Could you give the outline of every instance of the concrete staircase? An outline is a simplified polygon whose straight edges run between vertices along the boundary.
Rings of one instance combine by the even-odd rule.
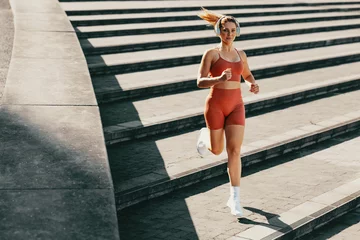
[[[302,149],[321,145],[340,136],[358,136],[360,123],[360,1],[306,1],[302,2],[280,1],[190,1],[80,1],[60,0],[61,4],[76,31],[87,61],[97,99],[99,104],[114,186],[117,207],[119,212],[131,206],[194,184],[206,184],[205,180],[226,174],[227,155],[199,157],[195,147],[198,129],[204,126],[203,107],[208,89],[196,89],[197,70],[203,51],[218,44],[218,38],[214,36],[212,29],[196,16],[200,5],[221,13],[233,15],[240,20],[242,33],[235,43],[236,48],[244,49],[248,56],[249,64],[261,90],[259,95],[251,95],[244,84],[242,88],[246,109],[247,120],[245,138],[242,150],[242,165],[248,169],[295,153]],[[357,206],[354,202],[345,212]],[[340,214],[332,214],[333,219]]]

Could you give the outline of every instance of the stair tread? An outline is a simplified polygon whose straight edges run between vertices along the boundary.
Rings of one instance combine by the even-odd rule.
[[[199,64],[193,64],[191,65],[160,69],[148,71],[130,73],[118,75],[109,75],[109,76],[93,78],[93,84],[96,93],[103,92],[107,90],[113,91],[117,89],[123,91],[129,89],[158,85],[162,85],[168,83],[182,82],[188,80],[196,79],[199,66]],[[359,42],[342,46],[341,45],[321,48],[317,49],[317,55],[314,55],[314,49],[272,54],[261,56],[247,57],[251,70],[268,68],[272,66],[278,66],[287,65],[291,63],[312,61],[318,59],[325,59],[333,57],[339,57],[343,55],[354,54],[359,53]],[[146,83],[144,80],[145,77]]]
[[[242,174],[240,199],[244,210],[246,223],[240,221],[230,214],[226,202],[229,196],[229,185],[227,176],[221,176],[177,191],[161,198],[154,199],[120,211],[119,216],[119,227],[121,236],[127,239],[144,238],[155,232],[161,226],[161,234],[173,236],[175,231],[179,236],[185,236],[190,239],[229,239],[233,236],[240,239],[242,232],[256,225],[257,235],[262,234],[261,230],[270,233],[280,227],[290,227],[289,219],[296,221],[326,206],[324,198],[331,203],[339,200],[351,194],[340,193],[340,186],[344,190],[344,185],[349,186],[359,181],[360,167],[356,153],[360,142],[360,137],[339,137],[332,140],[332,145],[324,143],[309,150],[296,153],[284,158],[250,170],[244,169]],[[359,187],[346,187],[357,192]],[[292,230],[301,224],[293,224]],[[246,239],[251,239],[248,235]]]
[[[278,53],[275,53],[262,56],[249,56],[248,59],[249,65],[252,70],[273,67],[285,64],[288,64],[306,61],[312,61],[331,57],[342,56],[350,54],[355,54],[359,52],[359,47],[360,43],[352,43],[350,44],[338,45],[319,48],[316,49],[318,55],[314,56],[314,49],[309,49]],[[114,66],[124,64],[123,59],[118,59],[117,54],[105,55],[102,58],[104,63],[88,63],[89,68],[94,68],[102,66]],[[188,66],[190,70],[190,67],[199,64],[193,64]],[[193,72],[197,74],[197,71]]]
[[[120,36],[116,37],[116,42],[121,43],[119,46],[131,44],[142,44],[161,41],[161,42],[177,40],[197,39],[200,38],[213,37],[215,36],[213,30],[209,29],[210,30],[205,30],[182,32],[167,33],[157,34],[148,34],[137,37],[131,36]],[[360,19],[355,19],[351,20],[337,20],[321,22],[305,23],[281,24],[278,25],[262,26],[245,27],[241,28],[241,34],[245,35],[246,34],[264,33],[290,30],[303,29],[311,29],[319,27],[330,27],[347,25],[356,24],[360,23]],[[89,38],[85,40],[81,40],[81,44],[83,47],[92,46],[98,46],[102,42],[112,41],[114,37],[102,37],[100,38]],[[100,25],[99,29],[100,31],[101,27]]]
[[[89,32],[119,30],[139,29],[150,28],[178,27],[191,26],[200,26],[207,25],[204,20],[198,19],[200,20],[184,21],[176,21],[162,22],[146,23],[120,24],[97,26],[77,26],[76,29],[78,32],[82,32],[84,33]],[[274,16],[258,17],[260,16],[252,17],[237,17],[237,20],[241,23],[239,24],[263,21],[287,20],[302,19],[306,19],[318,17],[327,17],[344,16],[355,15],[359,13],[359,11],[354,11],[350,12],[330,12],[310,14],[296,15],[284,15]]]
[[[146,124],[150,118],[159,117],[161,121],[165,121],[164,116],[169,115],[168,120],[185,116],[191,112],[199,112],[203,111],[204,102],[210,89],[202,89],[194,91],[163,96],[153,98],[144,100],[110,103],[101,105],[100,109],[104,128],[115,125],[133,121],[139,121]],[[264,79],[258,82],[261,88],[261,92],[256,97],[261,98],[262,96],[272,92],[281,91],[291,88],[300,87],[304,85],[315,83],[321,83],[330,80],[347,77],[353,75],[360,75],[360,62],[346,64],[338,66],[323,68],[302,72],[280,76],[280,77]],[[246,84],[242,82],[242,93],[245,103],[249,100],[256,96],[249,92]],[[316,76],[316,81],[312,78],[308,76]]]
[[[62,8],[66,11],[77,11],[96,10],[119,9],[149,9],[148,1],[127,1],[125,5],[123,2],[115,2],[99,1],[97,2],[61,2]],[[235,2],[231,0],[215,1],[205,1],[201,1],[201,6],[223,6],[244,5],[248,5],[253,6],[254,4],[258,5],[281,4],[295,4],[300,3],[296,1],[266,0],[258,1],[260,0],[250,2],[242,0],[238,0],[234,3]],[[170,9],[178,7],[200,7],[199,1],[151,1],[151,8],[170,8]],[[328,3],[328,0],[312,0],[310,1],[302,1],[302,3]],[[356,0],[349,0],[348,2],[359,2]]]
[[[120,14],[111,14],[91,15],[69,16],[69,21],[85,21],[94,20],[117,19],[125,19],[148,18],[166,17],[183,16],[197,16],[200,12],[200,8],[199,11],[170,12],[154,13]],[[215,11],[226,15],[245,13],[271,12],[277,12],[298,11],[307,10],[328,9],[332,9],[336,8],[343,9],[359,8],[360,4],[356,4],[352,5],[341,5],[319,6],[295,7],[277,7],[266,9],[261,8],[257,9],[226,9],[226,7]],[[247,17],[242,20],[248,19]],[[249,18],[253,20],[253,17]],[[242,18],[236,18],[239,20]],[[283,16],[277,16],[280,17],[285,17]]]
[[[191,131],[191,132],[165,137],[160,137],[156,139],[145,139],[132,142],[123,143],[108,147],[108,151],[113,179],[115,186],[116,192],[128,187],[127,180],[134,179],[149,174],[155,175],[157,178],[173,176],[187,169],[196,169],[207,164],[218,161],[226,156],[225,151],[219,156],[214,156],[210,155],[202,159],[196,151],[196,142],[198,131]],[[242,149],[243,153],[248,148],[255,147],[271,137],[279,136],[289,131],[309,125],[316,125],[337,116],[342,116],[359,110],[358,104],[360,97],[360,91],[354,91],[341,94],[334,94],[329,97],[316,100],[303,104],[297,105],[256,116],[248,117],[246,121],[246,127],[244,140]],[[277,142],[280,140],[271,140]]]
[[[193,56],[201,56],[206,49],[217,46],[218,44],[206,44],[202,45],[188,46],[168,49],[162,49],[142,51],[137,52],[121,53],[104,54],[86,57],[89,65],[100,63],[110,64],[116,61],[116,64],[126,64],[167,59],[174,59]],[[241,49],[257,49],[261,48],[281,46],[289,44],[308,43],[327,40],[338,39],[353,37],[360,37],[360,32],[358,28],[354,30],[335,31],[306,34],[293,35],[281,37],[240,41],[235,42],[235,46],[241,46]],[[118,43],[115,38],[112,42],[103,42],[101,47],[116,46]]]

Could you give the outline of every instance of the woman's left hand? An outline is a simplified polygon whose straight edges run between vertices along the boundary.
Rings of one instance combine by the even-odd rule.
[[[259,92],[259,88],[258,84],[254,83],[252,83],[250,87],[250,90],[249,91],[255,94],[257,94]]]

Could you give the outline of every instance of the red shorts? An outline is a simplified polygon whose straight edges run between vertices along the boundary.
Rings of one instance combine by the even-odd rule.
[[[210,92],[206,100],[205,109],[204,114],[207,127],[212,130],[221,129],[228,125],[240,125],[245,126],[245,110],[240,88],[234,89],[225,89],[211,88]]]

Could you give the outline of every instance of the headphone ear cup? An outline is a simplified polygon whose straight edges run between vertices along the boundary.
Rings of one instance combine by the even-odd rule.
[[[236,36],[239,37],[240,35],[240,25],[238,21],[236,21],[237,23],[236,32]]]
[[[220,22],[222,18],[220,18],[216,23],[214,27],[215,34],[218,36],[220,35]]]
[[[240,29],[239,25],[236,29],[236,36],[239,37],[240,35]]]

